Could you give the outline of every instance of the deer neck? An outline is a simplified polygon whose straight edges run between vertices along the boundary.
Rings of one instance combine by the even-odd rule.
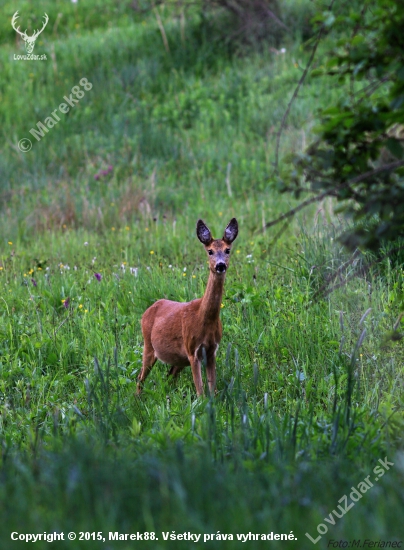
[[[225,275],[218,275],[210,271],[207,285],[201,304],[199,312],[199,320],[204,323],[213,321],[219,318],[221,306],[224,285]]]

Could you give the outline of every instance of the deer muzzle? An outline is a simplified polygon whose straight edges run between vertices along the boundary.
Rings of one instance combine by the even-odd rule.
[[[226,269],[226,264],[223,262],[218,262],[215,267],[215,270],[219,273],[225,273]]]

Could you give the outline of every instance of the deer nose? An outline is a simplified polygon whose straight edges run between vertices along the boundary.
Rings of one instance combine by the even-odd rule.
[[[215,268],[217,272],[222,273],[224,273],[226,270],[226,264],[224,262],[220,262],[218,263],[217,263]]]

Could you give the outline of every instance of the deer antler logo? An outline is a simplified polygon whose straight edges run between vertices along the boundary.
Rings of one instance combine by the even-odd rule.
[[[11,23],[15,31],[20,34],[25,43],[25,47],[28,54],[32,53],[35,45],[36,40],[40,33],[43,31],[47,24],[49,19],[48,15],[45,12],[44,17],[44,22],[42,27],[40,30],[36,30],[32,36],[27,36],[27,29],[25,32],[21,32],[18,27],[16,29],[16,24],[18,17],[18,10],[13,16]]]

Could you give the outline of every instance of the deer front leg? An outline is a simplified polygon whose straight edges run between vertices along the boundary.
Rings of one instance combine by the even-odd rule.
[[[137,393],[139,394],[141,393],[143,384],[151,369],[157,360],[154,350],[150,342],[147,342],[145,338],[142,367],[138,377],[137,389]]]
[[[203,387],[201,371],[201,363],[199,358],[195,356],[190,356],[189,359],[191,367],[194,382],[197,394],[199,396],[203,395]]]
[[[216,368],[215,351],[208,351],[206,359],[206,369],[209,391],[210,394],[213,395],[215,390],[216,384]]]

